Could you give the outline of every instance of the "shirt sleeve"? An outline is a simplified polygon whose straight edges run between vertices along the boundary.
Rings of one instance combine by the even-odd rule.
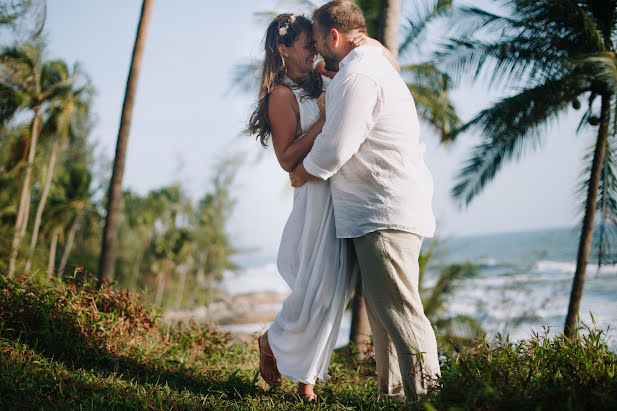
[[[362,74],[354,73],[342,82],[334,87],[330,86],[326,96],[326,122],[321,133],[316,137],[313,147],[303,162],[304,167],[308,173],[325,180],[333,175],[355,154],[366,139],[375,122],[376,117],[380,108],[380,96],[379,89],[374,80]]]

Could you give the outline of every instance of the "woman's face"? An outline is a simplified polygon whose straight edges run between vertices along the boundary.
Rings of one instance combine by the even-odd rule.
[[[304,74],[312,71],[316,55],[315,45],[312,39],[311,33],[304,32],[298,35],[298,36],[291,46],[286,48],[287,53],[286,62],[289,70],[299,73]]]

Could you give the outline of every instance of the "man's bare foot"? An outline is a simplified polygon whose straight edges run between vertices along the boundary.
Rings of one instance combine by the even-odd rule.
[[[259,369],[262,377],[270,386],[277,386],[281,384],[281,375],[278,370],[276,363],[276,360],[271,350],[268,340],[267,330],[262,336],[258,337],[258,342],[260,354],[260,362]]]
[[[318,398],[314,392],[314,385],[299,383],[298,382],[297,394],[302,398],[308,402],[314,401]]]

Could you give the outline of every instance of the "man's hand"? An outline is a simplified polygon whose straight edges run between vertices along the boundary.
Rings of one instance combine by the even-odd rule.
[[[302,186],[308,181],[317,178],[306,171],[301,161],[296,168],[289,173],[289,175],[292,187],[297,188]]]

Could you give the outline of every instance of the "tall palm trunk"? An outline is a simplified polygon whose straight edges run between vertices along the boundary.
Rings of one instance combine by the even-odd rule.
[[[186,267],[180,267],[181,269],[176,271],[179,271],[179,283],[176,295],[175,307],[177,308],[181,305],[185,287],[186,281],[187,276]]]
[[[576,333],[576,327],[581,299],[583,291],[587,265],[592,241],[593,227],[593,223],[596,210],[598,190],[600,180],[607,147],[609,132],[609,124],[610,95],[606,92],[602,94],[602,100],[599,131],[593,158],[585,209],[577,258],[577,264],[574,276],[567,315],[565,323],[564,332],[567,337],[573,337]]]
[[[36,212],[30,245],[29,255],[25,266],[24,273],[28,274],[31,268],[33,256],[38,240],[40,226],[43,212],[50,189],[53,177],[57,154],[58,143],[58,139],[54,137],[53,141],[47,171],[46,181],[44,185]]]
[[[370,342],[371,332],[365,305],[362,288],[362,281],[359,275],[355,289],[350,332],[350,341],[359,348],[359,356],[364,357],[367,353]],[[401,0],[382,0],[382,4],[380,20],[380,26],[378,40],[394,54],[395,58],[398,54],[398,35],[401,5]]]
[[[15,275],[16,263],[20,245],[25,233],[29,214],[30,196],[30,183],[34,162],[37,140],[38,142],[40,117],[39,114],[39,107],[34,108],[34,116],[31,131],[31,138],[27,164],[25,170],[25,174],[19,199],[15,225],[15,230],[12,240],[7,274],[10,279]]]
[[[57,245],[59,234],[59,228],[54,228],[53,233],[52,231],[52,236],[49,254],[48,267],[47,274],[48,272],[48,277],[52,277],[54,272],[55,261],[56,255]]]
[[[75,236],[79,223],[79,218],[78,216],[74,219],[68,234],[67,239],[63,253],[58,271],[58,278],[62,279],[65,268],[71,251],[73,246]]]
[[[167,276],[168,262],[166,258],[161,265],[161,268],[159,272],[158,278],[157,291],[155,299],[155,304],[158,308],[162,305],[166,276]]]
[[[399,25],[401,9],[401,0],[382,0],[382,7],[380,21],[379,39],[385,47],[389,49],[392,54],[396,57],[398,56],[398,41]]]
[[[147,33],[153,7],[154,0],[143,0],[140,19],[137,31],[125,95],[118,137],[113,171],[108,194],[107,212],[102,244],[102,248],[99,265],[99,285],[104,280],[112,280],[114,276],[116,252],[117,234],[122,193],[122,181],[125,165],[126,151],[137,87],[138,79],[144,52]]]
[[[137,290],[137,284],[140,271],[141,264],[143,260],[144,252],[143,248],[142,250],[138,252],[138,255],[134,262],[132,270],[131,290],[136,292]]]

